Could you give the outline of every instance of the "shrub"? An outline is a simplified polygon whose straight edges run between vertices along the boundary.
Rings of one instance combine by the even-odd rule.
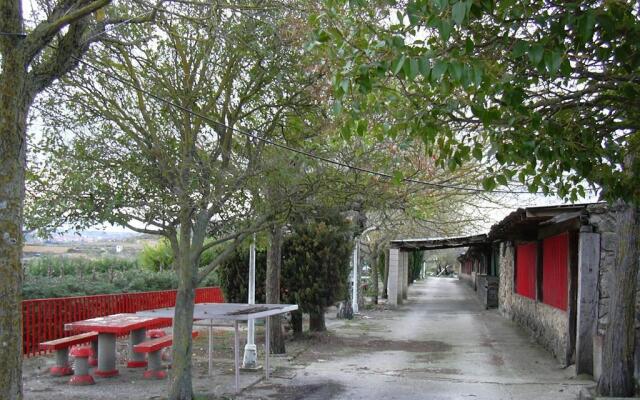
[[[317,219],[293,226],[292,233],[284,238],[283,249],[282,279],[283,297],[288,302],[298,304],[301,312],[310,313],[310,329],[314,331],[325,330],[324,313],[325,308],[345,296],[347,277],[349,272],[352,244],[350,224],[340,216],[329,214],[323,220]],[[292,319],[294,331],[299,334],[302,329],[300,315],[296,314]]]
[[[171,269],[174,259],[170,243],[166,239],[162,239],[154,245],[145,245],[140,253],[138,257],[138,262],[141,267],[151,271],[161,271]]]

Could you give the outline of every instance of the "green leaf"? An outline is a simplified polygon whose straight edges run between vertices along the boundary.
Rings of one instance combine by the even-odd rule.
[[[345,78],[345,79],[342,80],[340,84],[340,87],[345,94],[348,93],[350,84],[349,80]]]
[[[466,54],[470,54],[472,53],[475,46],[475,45],[471,37],[467,37],[465,41],[465,52]]]
[[[534,44],[529,47],[528,56],[530,60],[534,65],[538,65],[542,60],[544,53],[544,48],[542,45],[538,44]]]
[[[549,74],[554,76],[560,68],[562,61],[562,54],[558,51],[554,51],[546,53],[544,57],[545,59],[545,65]]]
[[[452,157],[448,159],[447,164],[448,167],[451,172],[455,171],[455,170],[457,167],[457,162],[455,158],[456,157]]]
[[[447,41],[450,37],[451,32],[453,28],[452,23],[448,20],[442,20],[439,29],[440,36],[443,41]]]
[[[438,60],[433,67],[431,74],[431,79],[435,82],[440,80],[440,79],[447,70],[448,66],[447,62],[443,60]]]
[[[406,58],[407,57],[403,54],[395,60],[392,64],[392,74],[397,75],[401,70],[404,65]]]
[[[527,51],[527,44],[525,41],[518,39],[514,45],[512,51],[512,55],[514,58],[518,58],[524,55]]]
[[[401,184],[404,179],[403,173],[400,171],[396,171],[393,173],[393,177],[392,179],[393,183],[397,184]]]
[[[496,178],[496,179],[500,185],[506,186],[508,184],[508,180],[507,180],[506,176],[502,175],[498,175]]]
[[[349,125],[343,125],[343,127],[341,129],[341,135],[345,140],[349,140],[351,137],[351,130]]]
[[[409,63],[409,66],[408,77],[410,80],[414,80],[420,72],[419,67],[418,59],[414,58],[412,58]]]
[[[419,70],[422,75],[426,80],[427,78],[428,80],[431,69],[429,59],[427,56],[423,56],[418,59],[418,64]]]
[[[357,133],[359,136],[363,136],[367,133],[368,129],[368,121],[366,120],[359,120],[357,126]]]
[[[483,72],[482,66],[478,65],[473,65],[473,79],[476,86],[480,86],[482,84]]]
[[[460,81],[463,71],[463,65],[457,62],[452,62],[449,69],[450,69],[452,77],[457,81]]]
[[[335,115],[340,114],[340,113],[342,110],[342,103],[340,100],[336,100],[333,105],[333,111]]]
[[[585,43],[591,40],[593,35],[593,31],[595,26],[595,15],[593,11],[589,10],[579,19],[578,26],[578,34],[582,42]]]
[[[459,26],[461,25],[464,20],[466,13],[467,8],[466,3],[467,2],[459,1],[453,5],[452,10],[452,18],[455,24]]]
[[[472,153],[473,156],[476,160],[481,161],[483,156],[483,152],[481,146],[478,145],[473,148]]]
[[[482,186],[485,191],[493,191],[496,187],[497,186],[495,181],[493,177],[487,177],[482,180]]]

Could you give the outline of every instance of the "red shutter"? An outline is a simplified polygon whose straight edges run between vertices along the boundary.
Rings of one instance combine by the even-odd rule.
[[[544,303],[563,310],[567,310],[568,284],[568,257],[569,237],[567,232],[559,235],[544,239],[543,244],[543,258],[542,301]]]
[[[516,266],[515,270],[516,276],[516,293],[534,299],[536,298],[536,269],[537,247],[536,243],[531,243],[527,244],[521,244],[516,247]]]

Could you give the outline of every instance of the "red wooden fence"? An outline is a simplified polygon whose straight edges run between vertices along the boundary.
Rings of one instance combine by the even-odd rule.
[[[69,335],[64,330],[64,324],[80,320],[120,313],[131,313],[145,310],[175,306],[176,290],[158,291],[116,294],[72,297],[26,300],[22,302],[23,324],[23,355],[32,356],[43,353],[39,348],[39,343]],[[195,303],[217,303],[224,302],[222,291],[219,287],[196,288]]]

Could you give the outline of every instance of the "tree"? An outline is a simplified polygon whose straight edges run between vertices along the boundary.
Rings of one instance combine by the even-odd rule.
[[[35,216],[53,216],[50,221],[35,219],[38,226],[71,223],[82,227],[105,221],[137,231],[164,237],[171,245],[178,282],[174,322],[173,365],[168,395],[170,399],[193,399],[191,372],[193,305],[196,285],[229,257],[248,235],[269,225],[278,213],[286,210],[286,204],[270,210],[251,197],[252,189],[259,186],[264,139],[276,137],[283,116],[305,106],[307,85],[315,75],[298,73],[297,49],[290,46],[286,33],[289,25],[300,16],[278,2],[263,2],[260,7],[243,2],[234,4],[174,3],[162,9],[155,26],[126,26],[117,38],[96,49],[87,63],[61,84],[43,104],[41,111],[52,128],[43,142],[43,163],[35,166],[35,193],[41,193],[31,204]],[[208,249],[218,246],[219,254],[205,267],[199,268],[200,256]]]
[[[637,2],[628,1],[604,2],[492,1],[411,1],[405,2],[383,2],[363,7],[364,2],[326,1],[324,13],[319,15],[315,43],[340,66],[334,76],[335,90],[341,103],[353,116],[346,129],[358,126],[360,109],[373,108],[385,114],[386,136],[404,128],[427,144],[440,165],[455,168],[470,157],[485,162],[483,188],[493,190],[498,185],[510,185],[515,177],[532,192],[555,193],[572,201],[585,196],[586,185],[601,192],[602,197],[612,203],[619,199],[628,202],[629,211],[621,213],[620,225],[627,232],[620,244],[615,296],[609,312],[611,316],[605,336],[603,373],[598,384],[599,393],[606,395],[630,395],[633,391],[633,318],[639,241],[637,208],[640,203],[640,144],[638,103],[640,54],[640,25]]]
[[[102,35],[111,25],[128,23],[145,22],[153,18],[154,12],[137,3],[132,3],[130,13],[143,12],[140,16],[103,10],[111,0],[79,1],[63,0],[47,3],[47,11],[35,10],[40,21],[33,26],[25,22],[21,0],[1,0],[0,5],[0,52],[2,67],[0,74],[0,237],[0,314],[4,315],[0,320],[0,342],[5,344],[0,355],[0,398],[12,400],[22,398],[22,371],[21,302],[22,271],[21,264],[23,240],[23,217],[27,139],[27,122],[31,107],[37,96],[55,81],[75,68],[92,43],[102,39]]]
[[[243,245],[235,249],[232,255],[224,262],[220,266],[217,271],[220,279],[220,284],[227,301],[233,303],[246,303],[248,300],[249,258],[249,246]],[[267,257],[264,249],[256,248],[256,280],[255,295],[256,303],[265,303],[265,287],[260,283],[265,282]]]
[[[313,218],[306,218],[292,225],[292,233],[284,238],[282,269],[283,285],[286,291],[287,301],[298,304],[301,312],[310,313],[310,331],[325,331],[324,311],[326,307],[332,305],[345,294],[350,255],[353,244],[351,238],[351,225],[340,216],[325,209]],[[302,321],[298,312],[296,317],[292,319],[294,332],[298,334],[302,332]]]
[[[281,286],[282,264],[282,256],[283,228],[279,223],[269,228],[268,234],[269,236],[269,245],[267,252],[266,293],[266,303],[273,304],[280,304],[282,287]],[[282,316],[273,316],[270,325],[270,345],[271,353],[276,354],[283,354],[286,352],[285,348],[284,335],[282,323]]]

